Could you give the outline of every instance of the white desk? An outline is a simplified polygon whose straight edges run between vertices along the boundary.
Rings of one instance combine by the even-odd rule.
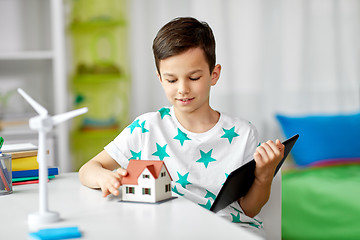
[[[78,173],[66,173],[58,176],[49,182],[49,210],[59,212],[62,219],[59,223],[53,224],[48,227],[78,226],[83,235],[82,239],[191,239],[260,239],[246,230],[236,226],[195,204],[181,197],[159,204],[146,204],[119,202],[119,197],[112,196],[104,199],[100,191],[82,186],[78,179]],[[38,184],[13,186],[13,194],[0,196],[0,239],[28,239],[29,228],[27,222],[27,217],[29,213],[38,211]]]

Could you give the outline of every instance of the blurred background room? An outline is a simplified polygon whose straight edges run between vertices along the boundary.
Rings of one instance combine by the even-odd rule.
[[[286,117],[333,116],[358,116],[360,105],[360,0],[355,0],[127,0],[0,0],[0,134],[8,142],[32,142],[36,144],[37,133],[28,129],[27,120],[36,114],[17,93],[16,88],[21,87],[31,95],[53,115],[85,106],[89,108],[88,113],[58,127],[48,137],[48,146],[50,154],[50,164],[59,166],[62,172],[77,171],[79,167],[95,155],[137,116],[143,113],[157,110],[168,103],[158,81],[152,52],[152,42],[158,30],[171,19],[181,16],[192,16],[211,25],[216,39],[217,63],[223,65],[220,80],[211,92],[210,102],[214,109],[247,119],[257,127],[262,141],[279,138],[284,140],[291,132],[275,117],[279,114]],[[352,143],[351,148],[360,149],[360,142],[335,133],[339,141]],[[348,131],[340,127],[348,124],[340,121],[340,125],[326,125],[328,133],[334,130],[341,132]],[[294,169],[303,169],[311,165],[302,165],[290,157],[287,165]],[[349,156],[327,156],[323,159],[360,159],[356,154]],[[359,136],[359,120],[353,120],[352,136]],[[305,149],[311,149],[318,140],[312,137]],[[289,239],[297,239],[290,230],[282,234]],[[302,129],[294,129],[300,135],[299,142],[305,141],[301,134]],[[311,133],[317,130],[316,125],[309,125]]]

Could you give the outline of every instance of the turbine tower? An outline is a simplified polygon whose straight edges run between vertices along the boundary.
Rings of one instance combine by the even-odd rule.
[[[32,98],[20,88],[17,89],[19,93],[34,109],[39,115],[34,117],[30,118],[29,123],[29,127],[34,130],[38,130],[38,151],[37,160],[39,164],[39,211],[28,215],[28,223],[31,225],[39,225],[49,223],[56,222],[60,220],[60,216],[58,212],[48,211],[48,192],[47,188],[48,174],[48,169],[46,159],[46,137],[47,133],[51,131],[54,126],[65,121],[82,114],[86,113],[88,110],[87,108],[83,108],[75,110],[61,114],[53,116],[49,116],[47,110]]]

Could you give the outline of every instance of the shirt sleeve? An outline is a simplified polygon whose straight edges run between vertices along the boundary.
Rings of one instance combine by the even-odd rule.
[[[131,123],[129,126],[124,129],[123,130],[117,137],[106,146],[105,145],[104,149],[114,160],[118,162],[121,167],[126,168],[128,164],[129,160],[133,156],[132,151],[133,153],[140,152],[141,150],[141,138],[140,134],[137,133],[140,131],[132,131],[131,127]],[[136,118],[134,122],[137,120]]]

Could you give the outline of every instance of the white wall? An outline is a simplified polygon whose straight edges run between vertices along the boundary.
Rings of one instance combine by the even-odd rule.
[[[358,67],[360,63],[359,51],[360,43],[359,33],[360,29],[360,2],[356,0],[340,1],[316,0],[312,1],[302,0],[186,0],[181,1],[167,0],[132,0],[130,15],[131,33],[131,69],[133,85],[132,91],[131,112],[132,118],[142,113],[155,110],[168,103],[163,93],[155,73],[155,67],[152,54],[152,41],[159,29],[170,20],[179,16],[192,16],[209,23],[214,32],[217,43],[217,61],[223,66],[220,81],[212,90],[211,101],[214,108],[249,120],[256,125],[263,140],[282,136],[273,115],[278,112],[292,114],[333,113],[358,111],[360,107],[360,80]]]

